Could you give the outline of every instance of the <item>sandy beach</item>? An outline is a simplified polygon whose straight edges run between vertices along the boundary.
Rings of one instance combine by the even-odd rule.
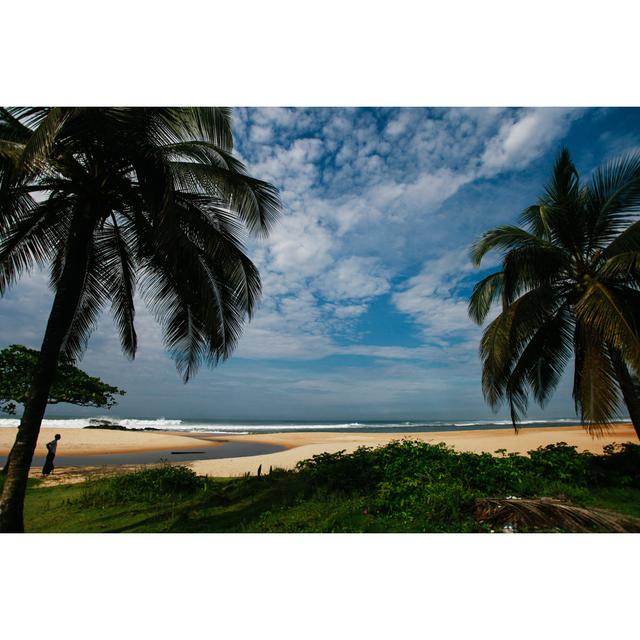
[[[444,443],[462,451],[494,453],[498,449],[523,453],[544,445],[562,442],[599,454],[607,444],[628,442],[639,443],[632,424],[616,424],[607,435],[601,438],[594,438],[580,427],[546,427],[521,429],[518,434],[506,429],[417,433],[300,432],[242,435],[208,436],[202,433],[188,433],[70,429],[60,430],[62,437],[59,447],[59,454],[76,455],[99,455],[168,450],[192,450],[197,439],[197,448],[219,445],[231,441],[266,443],[287,447],[282,451],[262,455],[193,461],[187,464],[201,475],[227,477],[256,473],[259,465],[267,472],[270,466],[287,469],[293,468],[299,461],[324,452],[352,451],[361,446],[378,446],[405,438],[432,443]],[[0,455],[6,455],[14,441],[16,429],[3,427],[0,431]],[[53,439],[56,429],[43,428],[39,437],[36,455],[45,454],[45,443]]]
[[[289,447],[286,451],[247,458],[232,458],[191,462],[189,466],[199,474],[225,477],[242,475],[247,472],[256,473],[259,464],[265,472],[270,466],[287,469],[294,468],[297,462],[324,452],[333,453],[342,450],[350,453],[361,446],[378,446],[406,438],[435,444],[442,443],[452,446],[458,451],[483,452],[492,453],[499,449],[505,449],[509,452],[525,453],[540,446],[561,442],[575,446],[581,451],[586,450],[600,454],[606,444],[629,442],[640,444],[631,424],[618,424],[613,426],[609,434],[601,438],[594,438],[580,427],[550,427],[521,429],[518,434],[506,429],[447,432],[413,433],[343,433],[327,432],[263,434],[240,437],[269,442]]]
[[[197,448],[204,446],[216,446],[222,443],[217,439],[202,437],[202,434],[177,434],[173,432],[139,431],[126,431],[95,429],[68,429],[42,428],[39,435],[35,455],[46,455],[46,443],[52,440],[57,432],[61,434],[61,440],[59,444],[58,453],[64,453],[68,455],[92,455],[114,453],[124,453],[150,451],[159,451],[167,449],[185,450],[194,448],[194,438],[198,438]],[[17,428],[0,428],[0,455],[7,455],[16,437]]]

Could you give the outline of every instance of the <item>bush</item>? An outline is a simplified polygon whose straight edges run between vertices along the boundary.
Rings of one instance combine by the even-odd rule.
[[[594,455],[589,452],[578,453],[576,446],[570,446],[562,442],[533,450],[528,452],[531,471],[543,479],[552,481],[567,482],[583,485],[588,483],[592,475],[592,459]]]
[[[81,502],[98,503],[143,502],[150,502],[170,498],[184,497],[205,488],[206,480],[197,476],[192,470],[184,466],[165,464],[161,466],[117,476],[90,485],[81,498]]]
[[[399,519],[406,523],[423,523],[428,530],[456,530],[473,528],[473,514],[475,499],[481,496],[504,497],[510,496],[531,497],[550,495],[584,496],[590,488],[598,486],[640,486],[640,445],[613,445],[606,447],[604,455],[597,456],[588,452],[578,453],[577,449],[562,442],[530,451],[528,456],[497,451],[503,455],[460,453],[443,444],[432,445],[420,441],[402,440],[375,449],[363,447],[348,455],[343,451],[333,454],[325,453],[299,463],[297,469],[309,488],[306,493],[314,492],[317,497],[333,493],[369,495],[374,509],[381,515]]]
[[[361,447],[351,454],[345,454],[344,450],[333,454],[323,453],[298,463],[296,468],[301,475],[316,488],[322,487],[328,490],[348,493],[374,488],[381,477],[376,459],[378,455],[377,451],[368,447]]]
[[[624,486],[640,488],[640,445],[628,443],[622,444],[611,444],[604,447],[604,454],[600,456],[594,456],[592,463],[592,472],[595,482],[601,486]]]
[[[376,448],[361,447],[352,453],[325,453],[299,463],[296,471],[272,470],[270,474],[218,481],[198,477],[187,467],[167,465],[88,483],[79,501],[81,505],[104,507],[120,504],[158,504],[158,510],[180,504],[182,514],[202,513],[207,522],[220,520],[227,528],[234,522],[235,530],[338,531],[479,531],[487,529],[476,517],[477,500],[484,498],[503,500],[514,496],[520,498],[558,497],[588,506],[598,487],[614,487],[633,495],[640,486],[640,445],[612,445],[601,455],[582,453],[563,443],[542,447],[523,455],[500,452],[496,455],[459,452],[443,444],[433,445],[421,441],[401,440]]]
[[[443,523],[449,528],[461,529],[463,522],[471,518],[476,498],[478,494],[457,480],[428,482],[422,482],[417,479],[406,479],[396,483],[385,482],[380,485],[375,505],[376,512],[398,518],[408,523],[422,521],[424,526],[430,530],[440,530]]]

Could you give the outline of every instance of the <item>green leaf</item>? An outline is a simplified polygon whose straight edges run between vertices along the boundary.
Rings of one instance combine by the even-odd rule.
[[[64,402],[81,406],[88,406],[109,409],[117,403],[115,396],[126,394],[123,390],[103,382],[99,378],[91,376],[76,367],[67,359],[63,357],[60,361],[49,395],[48,403],[57,403]],[[15,413],[15,403],[23,403],[27,400],[35,368],[38,362],[39,352],[20,345],[12,345],[0,351],[0,410],[10,413]]]

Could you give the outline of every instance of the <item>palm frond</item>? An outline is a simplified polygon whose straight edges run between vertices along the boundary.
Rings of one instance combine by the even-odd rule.
[[[522,293],[538,287],[551,285],[565,274],[570,268],[570,261],[566,253],[551,245],[537,245],[533,244],[513,249],[506,254],[503,261],[503,288],[502,292],[504,304],[510,304]]]
[[[480,353],[483,366],[482,380],[483,392],[487,401],[495,410],[506,397],[506,389],[513,366],[526,344],[556,309],[558,304],[550,287],[542,287],[528,292],[502,311],[484,332],[480,346]]]
[[[599,275],[606,277],[616,278],[620,277],[632,280],[640,284],[640,251],[632,251],[634,252],[618,253],[605,261],[599,269]]]
[[[520,222],[525,226],[527,226],[532,234],[547,242],[550,240],[550,230],[544,205],[540,204],[536,204],[525,209],[520,216]]]
[[[528,409],[528,392],[530,388],[539,405],[544,406],[557,386],[570,359],[573,347],[573,324],[569,306],[565,304],[545,321],[533,335],[515,363],[506,383],[505,392],[509,403],[512,422],[515,428]]]
[[[62,353],[72,361],[80,360],[86,349],[90,337],[96,325],[99,315],[108,302],[109,294],[106,284],[107,279],[103,271],[104,267],[100,259],[100,255],[96,250],[94,239],[90,237],[88,249],[88,253],[84,267],[77,264],[76,268],[83,271],[74,273],[74,277],[82,277],[82,285],[79,297],[73,312],[72,319],[62,344]],[[52,271],[52,283],[55,288],[59,285],[64,268],[68,249],[65,245],[61,244],[53,264],[58,266],[61,271],[57,274]]]
[[[137,338],[134,321],[135,315],[134,297],[135,285],[135,269],[134,256],[136,252],[135,236],[130,222],[126,219],[119,225],[114,214],[98,233],[96,239],[96,251],[102,264],[101,272],[104,285],[111,300],[111,308],[114,321],[119,333],[122,350],[131,360],[135,357],[137,346]]]
[[[487,276],[475,285],[468,304],[468,309],[469,315],[477,324],[481,324],[485,319],[493,303],[501,296],[504,276],[503,272],[497,272]]]
[[[614,348],[623,352],[636,369],[640,369],[640,340],[638,328],[632,308],[626,304],[624,296],[620,295],[613,286],[608,286],[598,281],[592,281],[575,307],[576,317],[585,327],[589,327],[591,332],[598,337],[600,344],[609,344]]]
[[[61,198],[52,198],[37,204],[27,194],[15,199],[13,203],[16,209],[13,224],[8,225],[0,239],[0,296],[24,273],[30,271],[37,266],[44,266],[50,259],[54,251],[64,244],[64,237],[71,211],[71,205],[68,200]]]
[[[621,253],[637,252],[640,253],[640,220],[630,225],[615,238],[601,253],[603,259],[611,258]]]
[[[186,382],[203,361],[215,363],[228,357],[235,346],[239,337],[243,321],[251,312],[259,293],[259,279],[257,271],[235,242],[225,235],[223,226],[213,224],[211,211],[197,213],[195,199],[185,202],[176,199],[173,212],[179,231],[168,243],[164,235],[158,235],[153,228],[147,225],[147,233],[143,234],[141,294],[162,326],[166,344]]]
[[[187,109],[187,114],[192,119],[195,128],[196,136],[191,136],[197,139],[201,139],[214,145],[221,147],[227,151],[232,151],[233,147],[233,140],[231,124],[231,109],[227,108],[211,107],[195,107]]]
[[[19,144],[23,146],[28,142],[33,132],[31,129],[22,122],[12,113],[10,109],[0,107],[0,138],[8,142],[15,144]]]
[[[592,248],[603,248],[619,234],[640,215],[640,154],[636,153],[617,158],[598,168],[594,173],[589,186],[586,208],[592,242]]]
[[[178,143],[193,140],[201,140],[210,143],[230,152],[233,148],[233,140],[231,126],[231,112],[229,108],[211,107],[148,107],[137,111],[128,109],[118,115],[123,119],[139,117],[143,119],[153,142],[160,145]]]
[[[72,110],[60,107],[53,107],[39,123],[36,129],[25,145],[24,150],[20,159],[20,167],[21,171],[25,176],[29,176],[45,168],[55,141],[61,129],[72,114]]]
[[[5,110],[11,116],[32,132],[35,131],[50,113],[52,107],[9,107]]]
[[[585,194],[580,184],[579,175],[567,149],[563,148],[559,154],[554,166],[551,182],[545,187],[545,192],[539,203],[543,208],[549,231],[549,236],[554,245],[562,248],[572,254],[580,253],[588,242],[585,219],[583,213]]]
[[[496,249],[507,251],[517,247],[517,248],[533,245],[540,246],[542,243],[541,239],[529,232],[516,226],[508,225],[504,225],[493,229],[485,233],[477,242],[472,245],[471,254],[472,263],[476,266],[480,266],[483,257],[490,251]]]
[[[491,498],[483,498],[476,501],[476,516],[479,522],[487,524],[498,530],[508,527],[515,531],[557,530],[581,533],[598,531],[623,533],[640,532],[640,519],[623,516],[605,510],[586,508],[571,504],[552,498],[513,498],[509,499]]]
[[[278,219],[281,206],[277,189],[268,183],[216,166],[199,164],[194,162],[178,162],[171,162],[171,168],[179,189],[199,193],[215,193],[219,200],[218,205],[227,207],[237,215],[250,231],[258,235],[266,235]]]
[[[574,382],[574,399],[579,409],[581,420],[589,432],[595,435],[600,435],[606,430],[615,418],[620,403],[620,393],[614,368],[606,350],[598,340],[598,336],[584,330],[581,335],[582,339],[580,364],[581,368]]]

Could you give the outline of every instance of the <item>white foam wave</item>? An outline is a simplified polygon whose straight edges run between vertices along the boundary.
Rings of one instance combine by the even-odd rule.
[[[87,426],[110,425],[119,425],[135,430],[154,429],[170,431],[198,431],[221,435],[230,434],[244,435],[252,432],[269,431],[288,431],[325,430],[384,429],[431,428],[479,427],[508,426],[512,424],[510,420],[444,421],[412,421],[384,423],[380,422],[366,423],[355,422],[343,423],[275,423],[265,424],[202,422],[160,418],[154,419],[144,419],[105,417],[96,417],[92,418],[45,418],[42,427],[65,429],[82,428]],[[557,419],[545,419],[527,420],[520,422],[523,426],[537,424],[580,424],[576,418],[559,418]],[[0,418],[0,427],[17,427],[19,423],[18,418]],[[631,422],[627,419],[620,419],[620,422]]]
[[[345,423],[341,424],[325,423],[310,424],[296,423],[250,424],[231,424],[199,422],[187,422],[177,419],[139,419],[104,417],[96,418],[76,418],[72,419],[54,418],[45,418],[42,423],[43,428],[83,428],[87,426],[112,425],[118,425],[134,430],[155,429],[171,431],[203,431],[216,434],[234,433],[244,435],[250,432],[265,430],[274,431],[293,430],[344,429],[363,428],[368,425],[357,423]],[[8,419],[0,419],[0,427],[18,427],[19,419],[14,418]]]
[[[86,418],[81,418],[79,419],[44,419],[41,426],[46,428],[46,427],[66,429],[69,428],[81,428],[90,424],[90,420]],[[0,427],[18,427],[19,423],[19,419],[15,419],[0,419]]]

